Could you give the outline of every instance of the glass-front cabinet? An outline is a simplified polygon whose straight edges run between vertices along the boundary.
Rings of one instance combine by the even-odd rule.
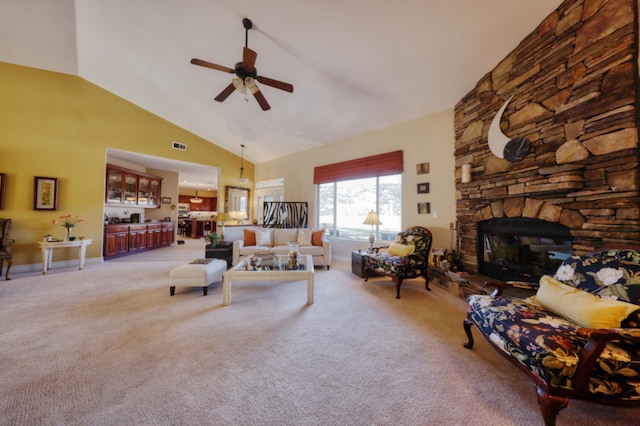
[[[149,193],[148,206],[159,206],[160,202],[160,191],[161,187],[159,179],[151,179],[149,185]]]
[[[123,177],[124,173],[119,170],[107,169],[107,181],[106,198],[105,202],[108,204],[122,204],[123,186]]]
[[[138,197],[137,201],[139,206],[147,206],[149,201],[149,178],[143,177],[138,177]]]
[[[124,173],[124,195],[123,204],[128,205],[137,205],[137,185],[138,179],[137,175],[130,173]]]
[[[161,195],[161,184],[162,178],[155,176],[143,174],[138,172],[111,165],[107,165],[107,185],[105,193],[105,203],[111,205],[150,207],[154,208],[159,206],[159,202]]]

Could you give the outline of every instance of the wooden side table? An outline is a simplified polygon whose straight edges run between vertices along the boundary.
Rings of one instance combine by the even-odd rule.
[[[205,258],[212,258],[224,260],[227,262],[227,270],[232,266],[233,254],[233,242],[223,242],[225,243],[220,243],[215,246],[209,245],[205,246]]]

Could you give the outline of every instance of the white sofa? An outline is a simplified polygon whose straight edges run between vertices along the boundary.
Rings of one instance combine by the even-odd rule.
[[[314,266],[324,266],[329,270],[331,262],[331,243],[324,236],[324,230],[317,230],[290,228],[266,228],[257,227],[244,229],[244,238],[233,241],[233,264],[236,265],[242,260],[258,251],[269,250],[274,252],[278,255],[286,255],[289,251],[289,247],[288,242],[300,242],[299,251],[301,255],[312,255]],[[251,232],[255,232],[256,240],[254,245],[251,236]]]

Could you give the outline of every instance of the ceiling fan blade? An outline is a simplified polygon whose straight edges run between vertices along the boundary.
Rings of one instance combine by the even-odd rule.
[[[224,89],[215,99],[215,100],[219,102],[223,102],[232,92],[236,90],[236,89],[233,83],[232,83]]]
[[[201,66],[229,73],[234,73],[235,71],[234,69],[227,67],[215,64],[210,62],[195,58],[193,58],[190,62],[192,64]]]
[[[264,112],[271,108],[269,104],[260,90],[256,88],[257,90],[253,91],[252,89],[252,92],[258,103]]]
[[[278,89],[292,93],[294,89],[293,85],[288,83],[283,82],[262,76],[258,76],[256,79],[261,83]]]
[[[245,68],[249,71],[252,72],[255,68],[255,64],[257,57],[257,52],[254,51],[244,46],[243,51],[243,58],[242,63]]]

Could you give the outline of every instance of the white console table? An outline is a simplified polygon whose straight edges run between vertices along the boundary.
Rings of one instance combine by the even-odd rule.
[[[43,274],[44,276],[51,267],[53,250],[54,249],[73,247],[79,247],[79,270],[83,270],[86,253],[86,247],[93,241],[90,239],[84,239],[80,240],[55,242],[42,241],[37,243],[41,247],[42,253],[42,260]]]

